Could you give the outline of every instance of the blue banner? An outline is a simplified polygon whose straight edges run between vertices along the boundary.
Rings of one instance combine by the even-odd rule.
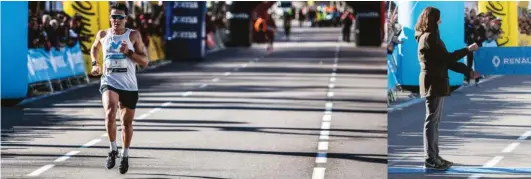
[[[398,75],[401,85],[412,86],[419,86],[419,81],[420,67],[417,53],[418,44],[415,39],[414,35],[415,33],[414,28],[417,20],[420,14],[426,7],[431,6],[438,8],[441,12],[441,20],[442,22],[439,27],[440,31],[440,35],[446,46],[449,51],[457,50],[465,47],[464,38],[464,13],[455,13],[455,9],[464,9],[464,2],[462,1],[449,2],[433,1],[398,1],[398,21],[403,27],[403,31],[399,39],[404,42],[398,45],[398,56],[397,60],[398,64]],[[464,79],[464,75],[449,70],[450,86],[458,86],[462,84]],[[459,61],[461,62],[465,62],[464,58]]]
[[[28,1],[9,1],[11,2],[2,1],[0,4],[0,14],[2,26],[0,32],[1,30],[1,51],[0,55],[1,63],[1,99],[21,99],[27,96],[28,82],[27,74],[28,72],[27,64],[28,40]]]
[[[83,54],[81,50],[81,47],[79,43],[77,43],[74,47],[70,48],[66,48],[65,51],[67,60],[73,75],[74,76],[84,75],[86,72],[86,67],[84,64],[84,58]]]
[[[53,47],[49,52],[41,48],[37,49],[28,49],[27,55],[28,83],[33,83],[66,78],[85,74],[85,67],[83,59],[83,55],[80,48],[79,44],[74,45],[76,46],[63,48],[57,50]]]
[[[474,57],[475,66],[475,70],[482,74],[489,75],[527,75],[531,74],[531,47],[484,47],[476,51]]]
[[[199,59],[204,58],[205,52],[205,25],[206,1],[169,1],[165,3],[166,25],[166,32],[165,37],[167,41],[167,55],[172,59]]]

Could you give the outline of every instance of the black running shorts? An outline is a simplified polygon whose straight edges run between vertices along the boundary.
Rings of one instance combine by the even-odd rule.
[[[117,89],[112,87],[112,86],[107,85],[103,85],[100,87],[100,91],[102,95],[105,91],[110,90],[115,92],[118,93],[119,97],[119,100],[120,104],[130,109],[135,109],[138,101],[139,96],[138,95],[138,91],[129,91]]]

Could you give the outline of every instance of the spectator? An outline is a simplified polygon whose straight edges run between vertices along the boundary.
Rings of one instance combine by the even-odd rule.
[[[476,43],[480,46],[484,44],[488,45],[489,47],[498,46],[496,40],[503,32],[501,29],[501,19],[496,17],[492,12],[482,13],[477,14],[475,9],[470,9],[466,8],[465,15],[465,42],[469,45]],[[472,67],[473,65],[473,53],[469,53],[467,56],[467,66]],[[467,77],[465,80],[464,84],[468,85],[471,79]],[[479,86],[479,77],[475,81],[476,86]]]

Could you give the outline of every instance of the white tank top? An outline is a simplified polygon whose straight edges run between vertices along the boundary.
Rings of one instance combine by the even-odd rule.
[[[114,35],[110,29],[109,29],[104,37],[100,41],[103,47],[104,65],[103,74],[101,78],[101,85],[107,85],[113,87],[117,89],[129,91],[138,91],[137,81],[136,74],[136,64],[133,60],[129,58],[123,53],[119,52],[119,48],[123,40],[127,43],[128,48],[134,52],[134,46],[130,40],[129,36],[132,30],[127,28],[125,33],[121,35]]]

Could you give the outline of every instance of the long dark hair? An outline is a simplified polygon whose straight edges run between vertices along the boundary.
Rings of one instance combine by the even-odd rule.
[[[421,14],[420,15],[415,26],[415,31],[422,33],[426,33],[427,32],[432,33],[439,34],[439,30],[437,22],[439,21],[440,17],[440,10],[434,7],[428,6],[430,7],[425,8]]]

